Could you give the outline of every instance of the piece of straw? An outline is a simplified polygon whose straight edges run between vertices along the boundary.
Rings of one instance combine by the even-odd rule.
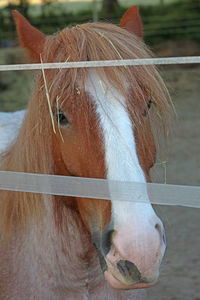
[[[76,88],[76,91],[79,96],[80,94],[80,89],[78,88]]]
[[[50,98],[47,85],[45,74],[43,66],[43,63],[42,58],[40,53],[41,68],[43,76],[44,81],[44,85],[47,99],[49,110],[52,123],[53,131],[56,134],[54,119],[52,110],[50,100]]]
[[[62,141],[64,144],[64,139],[61,131],[60,128],[59,113],[59,108],[58,104],[59,98],[57,95],[56,100],[57,114],[58,118],[57,116],[58,122],[58,130]]]
[[[111,45],[120,58],[122,61],[123,59],[123,58],[118,50],[110,39],[104,34],[100,32],[99,31],[99,35],[107,40]]]
[[[99,80],[101,88],[104,94],[106,94],[105,88],[104,88],[102,80]]]

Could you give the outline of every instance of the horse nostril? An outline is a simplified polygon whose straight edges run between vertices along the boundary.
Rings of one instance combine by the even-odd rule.
[[[163,241],[166,247],[167,244],[166,239],[166,234],[164,228],[163,230]]]
[[[112,245],[112,236],[114,232],[114,230],[112,222],[106,227],[106,228],[103,233],[102,238],[102,246],[103,254],[106,256],[110,250]]]
[[[163,241],[166,246],[166,236],[165,231],[163,227],[162,225],[161,227],[161,225],[157,223],[155,226],[155,229],[158,230],[158,231],[160,235],[160,237]]]
[[[128,280],[134,281],[135,282],[139,282],[141,279],[141,274],[136,265],[133,263],[127,260],[121,260],[117,263],[117,267],[119,271],[122,275],[122,276]]]
[[[161,232],[161,228],[160,224],[157,223],[155,226],[155,230],[156,229],[160,232]]]

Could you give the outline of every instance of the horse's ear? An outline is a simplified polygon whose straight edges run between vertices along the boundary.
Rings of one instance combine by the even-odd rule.
[[[127,12],[123,15],[121,20],[120,23],[120,27],[124,28],[130,32],[135,34],[136,35],[141,38],[143,37],[143,27],[141,19],[138,11],[138,7],[136,6],[131,6],[133,7],[129,8]]]
[[[40,62],[40,54],[42,53],[46,36],[41,32],[30,24],[27,20],[27,19],[22,16],[17,10],[13,11],[13,15],[16,23],[17,29],[18,34],[21,46],[26,49],[30,58],[32,62],[36,62],[34,63]]]

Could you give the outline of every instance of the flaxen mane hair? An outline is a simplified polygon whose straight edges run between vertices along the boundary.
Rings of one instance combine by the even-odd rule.
[[[48,105],[44,83],[44,79],[46,80],[52,109],[56,106],[56,102],[59,98],[59,105],[62,106],[63,101],[70,101],[76,110],[77,88],[79,91],[79,99],[85,100],[84,84],[88,74],[88,69],[84,68],[82,69],[58,69],[45,71],[45,76],[40,72],[32,99],[29,104],[25,119],[19,134],[15,142],[5,154],[1,156],[1,170],[47,174],[55,174],[52,138],[53,134],[51,118]],[[92,23],[88,24],[78,25],[70,29],[66,28],[56,35],[47,38],[41,58],[43,62],[87,61],[100,60],[113,60],[126,59],[149,58],[149,53],[142,41],[132,34],[116,26],[109,24],[98,24]],[[99,74],[101,79],[104,84],[111,84],[126,98],[127,104],[134,126],[141,123],[141,108],[146,102],[148,97],[152,97],[155,107],[154,112],[164,121],[169,111],[169,107],[166,97],[166,89],[164,84],[154,66],[132,66],[128,67],[106,67],[96,69]],[[44,196],[39,194],[26,193],[7,191],[0,192],[0,231],[6,235],[14,225],[23,228],[33,217],[39,222],[45,212],[44,200]],[[48,198],[54,200],[53,195]]]

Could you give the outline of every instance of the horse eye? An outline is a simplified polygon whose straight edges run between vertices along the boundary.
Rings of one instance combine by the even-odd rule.
[[[60,125],[64,125],[63,126],[68,124],[69,123],[68,120],[62,110],[59,110],[57,113],[57,120]]]
[[[150,97],[147,101],[147,105],[148,109],[150,109],[152,104],[152,99]]]
[[[152,100],[153,99],[149,98],[146,103],[147,105],[148,110],[150,110],[152,104]],[[143,113],[143,116],[146,117],[147,115],[148,114],[146,108]]]

